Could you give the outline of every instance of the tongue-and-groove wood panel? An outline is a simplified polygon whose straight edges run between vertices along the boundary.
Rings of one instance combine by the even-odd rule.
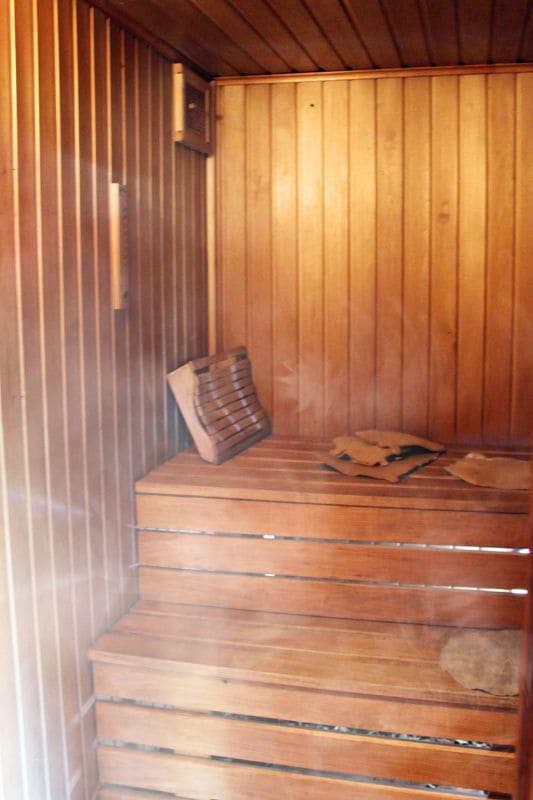
[[[533,75],[526,67],[506,72],[370,77],[346,76],[218,81],[218,227],[218,347],[247,344],[261,400],[273,416],[275,433],[333,435],[372,426],[402,428],[450,442],[497,444],[526,442],[530,428],[533,363],[531,316],[533,285],[530,268],[533,240],[529,218],[533,165],[526,141],[533,122]]]
[[[171,144],[171,64],[82,2],[67,0],[0,0],[0,434],[0,559],[1,703],[4,732],[0,754],[0,796],[25,800],[90,800],[97,782],[93,743],[95,735],[87,646],[130,604],[133,593],[132,481],[185,443],[172,402],[167,408],[165,373],[189,357],[205,353],[204,157]],[[128,185],[130,295],[128,312],[110,311],[108,219],[108,185],[112,179]]]

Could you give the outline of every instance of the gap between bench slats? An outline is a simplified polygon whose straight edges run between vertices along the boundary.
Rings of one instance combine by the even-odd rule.
[[[459,793],[449,794],[412,788],[390,787],[331,778],[302,775],[273,769],[213,762],[204,760],[100,746],[97,751],[99,771],[102,780],[109,783],[121,783],[186,796],[194,800],[211,800],[215,797],[231,800],[279,800],[286,797],[296,800],[322,800],[329,797],[338,800],[472,800],[472,796]],[[103,794],[100,800],[136,800],[137,796],[123,795],[119,794]],[[141,794],[140,800],[146,800]]]
[[[511,793],[514,783],[515,758],[513,754],[488,750],[403,741],[315,730],[147,707],[124,703],[96,702],[96,711],[99,736],[114,741],[171,749],[182,755],[195,756],[215,756],[309,769],[420,783],[427,783]]]

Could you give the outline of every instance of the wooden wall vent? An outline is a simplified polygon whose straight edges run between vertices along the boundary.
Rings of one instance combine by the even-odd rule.
[[[253,381],[251,365],[245,347],[239,347],[226,353],[193,360],[168,375],[168,381],[200,456],[211,463],[219,464],[247,448],[270,433],[270,421],[259,401]]]
[[[174,63],[173,68],[173,118],[174,140],[203,153],[209,153],[211,142],[210,105],[210,87],[208,83],[180,63]]]

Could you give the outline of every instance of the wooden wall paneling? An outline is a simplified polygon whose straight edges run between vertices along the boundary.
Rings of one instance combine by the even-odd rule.
[[[323,338],[324,332],[323,203],[323,108],[322,85],[318,84],[299,84],[297,88],[298,198],[298,258],[299,292],[299,434],[306,436],[320,435],[323,430],[324,388],[324,352]]]
[[[108,616],[110,621],[120,614],[122,606],[119,590],[121,569],[120,546],[120,522],[117,499],[117,477],[115,457],[118,447],[116,435],[115,414],[117,399],[115,392],[113,346],[114,335],[113,324],[113,314],[110,303],[110,251],[108,217],[109,195],[109,185],[111,181],[111,132],[109,125],[109,82],[108,35],[106,17],[99,11],[93,8],[92,13],[94,65],[94,106],[93,115],[95,135],[94,140],[94,188],[96,221],[95,242],[96,307],[95,311],[99,332],[97,339],[97,361],[99,388],[99,423],[102,431],[108,431],[107,435],[101,435],[100,446],[100,475],[103,504],[102,526],[104,554],[104,574],[106,583]]]
[[[189,212],[188,217],[193,217],[196,223],[191,263],[196,281],[194,296],[197,308],[195,334],[197,342],[196,351],[199,356],[208,354],[209,344],[208,328],[206,319],[208,312],[208,263],[207,240],[208,235],[207,226],[207,160],[204,155],[196,151],[191,151],[194,180],[194,198],[193,213]]]
[[[456,77],[451,76],[432,81],[432,148],[431,247],[430,370],[429,425],[433,436],[444,441],[453,441],[455,437],[457,316],[456,300],[457,290],[457,189],[458,172],[457,159],[457,108],[458,82]]]
[[[76,7],[70,0],[61,0],[58,4],[58,47],[59,69],[62,78],[60,85],[61,193],[62,264],[63,270],[61,278],[65,375],[65,404],[63,408],[66,441],[65,460],[65,472],[68,518],[68,542],[70,562],[70,583],[72,623],[70,637],[74,651],[73,659],[68,666],[64,663],[63,669],[75,674],[77,687],[74,710],[69,708],[73,698],[64,699],[68,723],[69,769],[72,775],[78,771],[85,776],[86,751],[82,728],[80,710],[91,697],[90,674],[83,657],[84,649],[91,642],[93,634],[93,614],[86,527],[85,441],[83,433],[81,359],[82,338],[80,265],[81,261],[79,172],[78,62]]]
[[[271,112],[270,116],[271,134],[272,227],[273,315],[272,321],[273,329],[272,357],[275,368],[273,375],[273,393],[271,410],[275,433],[285,434],[293,431],[293,422],[297,414],[299,391],[298,362],[298,254],[297,222],[296,123],[295,85],[274,84],[271,88]]]
[[[184,288],[184,296],[194,297],[195,280],[192,272],[189,267],[192,251],[196,222],[194,218],[189,219],[184,213],[183,220],[184,254],[183,272]],[[195,339],[194,335],[196,315],[196,304],[193,298],[188,307],[186,319],[186,332],[184,341],[186,361],[195,354]],[[192,154],[189,149],[184,149],[179,156],[183,159],[183,173],[184,203],[186,199],[194,190],[194,183],[191,160]]]
[[[168,69],[168,62],[152,51],[152,167],[151,171],[152,191],[151,197],[153,218],[152,231],[150,237],[152,241],[153,291],[153,348],[152,361],[154,374],[152,388],[154,401],[155,445],[154,457],[156,463],[162,462],[167,454],[166,445],[168,438],[167,426],[166,391],[166,382],[165,378],[167,358],[166,349],[166,341],[164,335],[165,322],[163,301],[165,285],[164,273],[165,267],[162,244],[162,235],[164,220],[162,166],[162,151],[170,146],[169,141],[163,138],[162,117],[163,98],[162,91],[163,71]]]
[[[485,353],[485,338],[486,207],[487,186],[486,173],[486,78],[482,76],[461,76],[459,80],[459,121],[458,176],[459,186],[458,209],[458,288],[457,375],[457,441],[478,442],[482,440],[483,397],[483,365]]]
[[[175,232],[173,222],[175,215],[175,187],[172,181],[165,180],[165,176],[174,175],[175,145],[168,146],[168,142],[172,140],[172,106],[164,100],[172,95],[172,72],[164,61],[161,66],[161,87],[160,108],[162,136],[160,158],[160,179],[162,186],[160,212],[162,224],[161,233],[162,312],[165,358],[165,366],[177,364],[177,327],[176,268]],[[165,380],[161,391],[164,396],[166,457],[178,449],[178,413]]]
[[[402,223],[403,217],[403,83],[401,79],[391,78],[377,81],[376,114],[376,163],[377,185],[376,227],[376,426],[386,429],[398,429],[401,425],[402,367],[403,271]]]
[[[348,429],[348,409],[345,399],[348,391],[349,363],[349,272],[348,264],[349,252],[348,217],[349,187],[348,183],[349,167],[348,81],[339,81],[323,86],[324,112],[324,342],[325,383],[324,406],[324,432],[330,436],[340,435]]]
[[[423,356],[429,352],[430,246],[430,119],[431,85],[429,78],[410,78],[405,81],[404,100],[403,243],[404,288],[403,293],[402,412],[402,427],[406,430],[427,436],[428,426],[428,358]]]
[[[128,251],[129,273],[128,329],[130,361],[130,378],[132,387],[143,387],[143,357],[140,345],[142,332],[142,297],[140,279],[141,262],[140,249],[140,220],[139,135],[138,130],[140,110],[139,89],[139,45],[136,39],[125,34],[125,111],[126,127],[130,134],[126,143],[126,177],[128,189]],[[145,461],[144,412],[144,393],[135,391],[131,395],[131,429],[137,433],[132,438],[132,462],[135,466],[135,474],[142,475]]]
[[[37,19],[39,66],[39,106],[40,208],[42,239],[42,327],[44,427],[49,517],[48,530],[51,575],[42,575],[49,585],[56,640],[46,634],[40,649],[44,652],[54,644],[56,660],[52,662],[57,672],[56,678],[45,677],[45,706],[49,718],[49,747],[55,750],[53,758],[49,757],[52,797],[67,792],[74,775],[82,773],[84,761],[79,720],[79,654],[75,623],[76,598],[72,573],[72,517],[70,513],[70,488],[68,442],[67,352],[65,322],[67,308],[65,288],[65,216],[62,183],[69,180],[64,170],[62,130],[61,64],[59,14],[54,2],[44,2],[37,5]],[[72,135],[72,115],[67,113],[66,123]],[[72,62],[65,83],[71,87]],[[72,52],[72,30],[70,26],[70,43],[65,46]],[[47,561],[41,557],[39,561],[43,568]]]
[[[226,349],[243,344],[247,340],[246,317],[245,213],[245,89],[241,86],[223,88],[219,96],[218,117],[221,123],[217,137],[219,152],[218,176],[219,184],[218,209],[223,211],[223,218],[219,230],[220,297],[217,306],[221,311],[221,329],[219,335],[220,349]]]
[[[517,758],[517,799],[532,800],[533,796],[533,558],[530,554],[529,560],[528,593],[524,618],[524,635],[522,643],[520,690],[519,723],[518,732],[519,742]],[[530,553],[533,550],[533,494],[530,489],[533,484],[533,470],[530,484],[529,523]]]
[[[116,477],[116,491],[118,550],[120,565],[120,597],[121,607],[127,607],[133,599],[133,574],[130,566],[134,563],[134,544],[131,540],[129,522],[132,517],[132,506],[130,494],[129,477],[133,472],[132,461],[131,398],[129,334],[129,315],[126,309],[112,314],[112,375],[114,398],[114,411],[113,422],[116,446],[114,457]],[[126,185],[126,203],[131,198],[127,181],[126,114],[126,60],[124,32],[108,20],[107,25],[108,97],[108,122],[110,174],[112,180]],[[128,266],[130,263],[130,254],[128,253]]]
[[[155,397],[165,381],[164,347],[157,355],[152,344],[163,337],[163,270],[172,276],[176,261],[171,247],[169,264],[157,253],[157,277],[140,257],[139,241],[146,236],[162,242],[164,214],[139,214],[141,166],[143,184],[152,183],[159,211],[173,191],[172,173],[162,168],[163,159],[172,159],[173,145],[162,132],[163,107],[170,107],[169,63],[154,58],[151,119],[152,146],[139,139],[141,104],[138,44],[82,0],[2,1],[0,101],[3,123],[0,134],[3,186],[0,219],[1,348],[0,423],[0,488],[2,492],[2,529],[0,585],[5,591],[0,608],[3,638],[2,705],[10,735],[2,747],[0,793],[23,798],[92,800],[97,782],[92,687],[86,653],[89,643],[132,601],[133,524],[132,481],[177,439],[171,417],[165,429]],[[127,312],[112,313],[109,300],[108,185],[112,176],[128,184],[132,304]],[[192,302],[191,293],[198,290],[197,339],[205,338],[205,288],[201,274],[204,230],[200,223],[188,250],[189,296],[180,294],[172,313]],[[203,205],[204,158],[193,159],[192,179],[183,190],[183,223]],[[172,241],[176,224],[172,202],[165,220]],[[146,314],[143,287],[147,282],[156,287]],[[151,57],[148,53],[143,65],[146,86]]]
[[[194,212],[188,218],[187,228],[189,236],[186,266],[189,279],[189,295],[192,299],[192,309],[193,313],[190,319],[191,324],[187,341],[191,358],[207,354],[207,347],[199,333],[199,324],[201,311],[202,285],[202,256],[196,252],[195,245],[201,229],[200,209],[197,202],[198,198],[198,189],[196,169],[196,152],[188,149],[186,153],[187,157],[188,181],[188,194]]]
[[[261,353],[268,353],[268,362],[254,364],[258,384],[268,386],[272,351],[273,383],[272,411],[275,432],[312,435],[372,427],[399,427],[449,442],[497,444],[525,443],[526,388],[533,368],[526,317],[518,310],[527,306],[531,291],[525,269],[514,267],[514,222],[526,207],[527,158],[515,155],[515,74],[468,72],[432,76],[334,77],[221,84],[220,97],[218,164],[219,326],[225,346],[252,342],[255,328],[261,326]],[[257,142],[266,141],[265,127],[271,129],[271,173],[268,177]],[[254,91],[270,86],[271,104],[247,108]],[[261,171],[265,178],[261,193],[253,192],[243,177]],[[265,209],[270,181],[271,223],[269,236]],[[511,406],[522,427],[510,426]],[[347,158],[341,163],[345,134],[349,143]],[[342,263],[347,239],[349,275]],[[251,294],[251,288],[260,283],[268,291]],[[258,225],[264,225],[261,243],[256,243]],[[526,226],[519,235],[528,251]],[[272,280],[272,307],[266,306]],[[519,184],[524,198],[517,204]],[[340,99],[346,81],[347,97]],[[247,164],[241,152],[248,147]]]
[[[515,75],[488,75],[487,80],[487,215],[486,336],[484,367],[484,416],[483,423],[484,439],[495,444],[502,444],[509,440],[510,433],[513,329],[514,275],[515,135],[516,116],[515,95]]]
[[[64,782],[64,766],[61,762],[61,752],[48,737],[62,725],[55,717],[60,696],[58,684],[57,647],[53,601],[55,591],[49,535],[50,502],[45,431],[46,421],[46,365],[43,310],[43,233],[41,175],[40,109],[37,100],[40,80],[37,23],[33,3],[24,1],[16,6],[15,30],[17,84],[17,136],[19,212],[18,238],[20,251],[19,294],[17,301],[19,315],[23,406],[23,450],[26,497],[25,530],[21,531],[12,554],[16,585],[27,585],[28,599],[19,604],[16,613],[20,648],[19,653],[22,682],[21,704],[29,736],[25,741],[28,757],[28,785],[49,800]],[[54,643],[46,660],[42,658],[41,646],[46,641]],[[34,623],[22,633],[25,617]]]
[[[142,233],[140,239],[140,283],[143,325],[141,342],[142,354],[142,389],[144,396],[143,408],[144,418],[144,431],[146,442],[146,461],[143,467],[145,471],[156,455],[156,425],[155,414],[156,402],[153,392],[155,377],[154,362],[154,242],[153,238],[154,220],[153,195],[154,188],[153,175],[153,125],[154,59],[153,50],[140,41],[138,47],[139,69],[139,116],[138,125],[139,147],[139,212]]]
[[[183,296],[193,296],[194,288],[194,278],[188,267],[194,238],[194,227],[197,222],[193,219],[189,220],[184,212],[182,219],[182,230],[184,247],[183,254]],[[194,300],[188,305],[186,316],[186,327],[184,341],[184,361],[188,359],[194,349],[194,330],[196,314],[196,306]],[[191,151],[183,149],[179,156],[182,160],[183,199],[186,209],[186,198],[193,188],[191,162]]]
[[[246,253],[247,257],[247,311],[248,349],[252,364],[261,364],[261,370],[253,376],[261,404],[268,409],[272,409],[273,381],[272,348],[272,263],[271,244],[272,240],[271,223],[271,158],[270,123],[271,109],[270,86],[247,86],[246,95],[246,207],[254,210],[247,219]]]
[[[375,426],[376,285],[376,171],[375,167],[376,149],[376,84],[374,80],[350,82],[349,100],[350,104],[350,177],[350,225],[350,380],[348,400],[349,406],[349,429],[353,431]]]
[[[185,196],[185,176],[183,167],[182,148],[173,148],[174,184],[173,195],[174,211],[176,222],[174,234],[175,266],[174,308],[179,309],[179,296],[186,296],[185,271],[185,211],[186,207]],[[186,306],[180,309],[180,313],[176,315],[175,345],[176,351],[176,364],[183,364],[186,360],[187,322],[188,309]],[[181,434],[183,433],[184,425],[180,420],[179,425]],[[174,401],[174,406],[179,419],[179,413]],[[166,391],[170,391],[169,386]]]
[[[533,368],[532,358],[533,322],[531,311],[533,300],[533,272],[531,268],[533,261],[533,236],[530,213],[532,200],[533,166],[528,132],[533,124],[533,75],[525,74],[516,77],[516,145],[515,154],[516,208],[515,247],[515,308],[513,338],[513,372],[511,437],[527,443],[531,428],[532,408]]]
[[[23,655],[26,664],[30,665],[26,641],[18,642],[17,606],[28,603],[15,597],[14,584],[19,568],[12,558],[25,542],[24,529],[26,484],[23,461],[22,394],[20,364],[20,332],[18,324],[18,283],[19,253],[14,221],[18,203],[18,192],[16,111],[13,94],[16,77],[15,44],[13,35],[14,5],[11,0],[0,0],[0,113],[3,123],[0,133],[0,163],[3,169],[3,190],[0,194],[0,286],[3,301],[0,305],[0,322],[3,334],[0,340],[2,367],[0,374],[0,411],[2,418],[0,437],[0,492],[2,507],[0,522],[0,621],[3,642],[0,658],[2,677],[0,693],[4,718],[10,729],[10,735],[3,738],[0,754],[0,789],[5,797],[8,787],[17,787],[25,800],[28,795],[28,780],[35,789],[35,777],[28,770],[28,759],[35,755],[36,737],[32,737],[33,747],[26,749],[28,734],[21,708],[23,687],[19,652]],[[35,699],[30,685],[28,701]]]
[[[104,566],[104,558],[101,468],[100,400],[97,355],[99,345],[96,312],[96,218],[94,162],[94,58],[92,28],[92,14],[85,4],[77,4],[76,25],[78,68],[78,88],[85,87],[79,94],[78,107],[79,121],[77,151],[79,159],[79,220],[80,235],[79,288],[81,295],[78,310],[80,321],[80,351],[82,395],[81,399],[82,435],[84,461],[83,466],[85,501],[86,544],[88,556],[91,603],[91,635],[95,634],[95,619],[107,619],[107,590],[105,577],[101,572]]]

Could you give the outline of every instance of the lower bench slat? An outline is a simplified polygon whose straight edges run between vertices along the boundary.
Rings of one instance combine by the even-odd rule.
[[[341,800],[472,800],[472,796],[460,792],[451,794],[421,789],[387,786],[308,775],[303,775],[277,770],[231,764],[224,764],[211,761],[108,747],[99,747],[98,752],[98,762],[101,780],[111,783],[118,783],[165,792],[176,793],[191,800],[271,800]],[[130,795],[108,797],[104,796],[101,800],[130,800]]]
[[[398,786],[386,786],[312,775],[303,775],[279,770],[223,763],[201,759],[107,747],[98,747],[99,770],[102,781],[158,791],[173,793],[195,800],[285,800],[378,800],[472,800],[472,796],[461,792],[450,794],[445,792]],[[115,797],[111,795],[100,800],[131,800],[128,795]]]
[[[283,613],[353,618],[426,624],[497,628],[517,628],[522,626],[525,596],[488,591],[484,592],[339,583],[334,581],[300,580],[270,577],[194,572],[142,566],[138,570],[140,597],[144,601],[215,605],[220,607],[255,610],[266,610]]]
[[[99,747],[98,752],[98,765],[102,781],[173,793],[191,800],[269,800],[354,800],[472,800],[472,796],[460,792],[451,794],[421,789],[387,786],[308,775],[303,775],[271,769],[219,763],[211,761],[108,747]],[[100,800],[134,800],[139,795],[104,795]],[[146,800],[141,794],[140,800]]]
[[[376,509],[368,506],[333,506],[305,503],[276,502],[181,496],[166,493],[156,494],[137,493],[136,497],[137,523],[138,527],[212,531],[223,533],[275,534],[289,536],[344,539],[353,537],[358,540],[427,543],[429,530],[432,544],[520,548],[528,547],[529,543],[526,514],[449,511],[440,512],[393,508]]]
[[[506,589],[525,588],[527,581],[528,558],[526,554],[429,549],[387,546],[381,547],[323,542],[292,541],[249,537],[235,537],[140,531],[139,536],[139,562],[144,565],[168,568],[209,570],[223,572],[258,573],[270,572],[278,575],[347,580],[359,580],[439,586],[462,586]]]
[[[222,679],[182,675],[116,664],[94,663],[95,692],[100,696],[120,696],[129,700],[158,704],[167,704],[185,710],[209,712],[214,711],[275,719],[299,720],[307,723],[349,727],[372,731],[399,732],[419,736],[513,745],[516,737],[516,711],[477,709],[459,705],[409,702],[386,697],[376,698],[338,693],[310,692],[304,689],[253,684]]]
[[[183,755],[202,757],[214,756],[315,770],[413,782],[512,793],[514,781],[515,756],[509,753],[477,749],[348,734],[207,715],[160,709],[130,704],[98,701],[96,706],[99,736],[105,739],[159,748],[167,748]]]

